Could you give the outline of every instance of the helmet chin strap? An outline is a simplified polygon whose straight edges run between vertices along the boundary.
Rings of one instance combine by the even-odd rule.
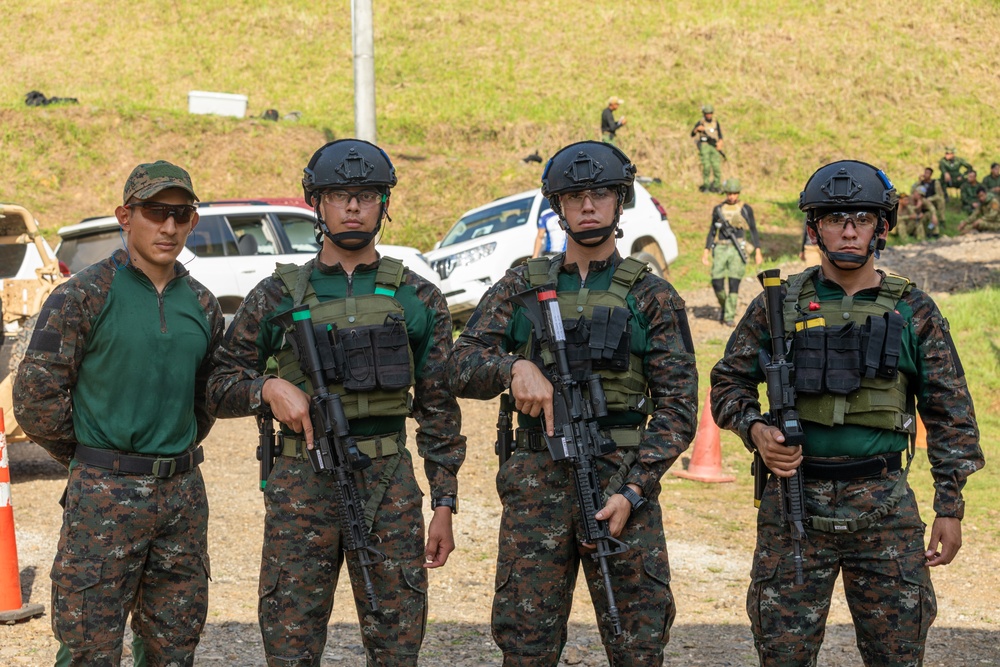
[[[838,269],[844,271],[850,271],[857,270],[866,264],[873,254],[877,260],[880,256],[879,251],[885,246],[878,238],[884,229],[882,220],[880,215],[879,222],[870,241],[865,255],[860,255],[852,253],[834,252],[829,251],[823,241],[821,234],[816,229],[816,236],[817,244],[822,252],[826,255],[830,262]],[[837,262],[843,262],[853,264],[853,266],[842,266]]]
[[[321,243],[323,235],[341,249],[349,251],[358,251],[371,244],[381,230],[383,217],[390,222],[392,221],[387,212],[385,203],[382,203],[377,225],[371,232],[350,231],[332,234],[321,215],[318,204],[315,209],[317,220],[316,226],[319,231],[317,235],[317,241]]]
[[[617,197],[617,202],[615,216],[612,224],[606,227],[585,230],[579,232],[575,232],[571,230],[568,223],[563,216],[561,211],[558,211],[559,215],[558,223],[568,236],[581,246],[588,247],[596,247],[602,245],[613,233],[616,238],[623,238],[623,232],[618,226],[620,215],[619,211],[623,203],[624,193],[619,190]],[[598,239],[592,242],[591,239]]]

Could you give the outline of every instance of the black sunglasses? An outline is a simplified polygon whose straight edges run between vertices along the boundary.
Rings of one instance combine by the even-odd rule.
[[[126,208],[141,208],[145,217],[151,221],[157,223],[162,223],[172,216],[177,224],[187,224],[191,222],[193,216],[197,211],[197,206],[191,205],[173,205],[157,202],[139,202],[126,205]]]

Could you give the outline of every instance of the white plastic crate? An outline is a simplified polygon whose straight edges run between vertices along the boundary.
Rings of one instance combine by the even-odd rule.
[[[248,97],[244,95],[224,93],[199,91],[190,91],[188,95],[189,99],[189,113],[196,114],[213,114],[243,118],[246,112]]]

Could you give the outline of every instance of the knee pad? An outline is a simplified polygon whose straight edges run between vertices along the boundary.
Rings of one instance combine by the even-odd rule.
[[[738,293],[741,282],[741,278],[729,278],[728,283],[729,281],[729,292],[734,293]]]
[[[719,293],[725,291],[725,279],[719,278],[721,279],[712,279],[711,283],[714,292]]]

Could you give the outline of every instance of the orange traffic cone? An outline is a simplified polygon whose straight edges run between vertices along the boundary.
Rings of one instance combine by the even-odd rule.
[[[916,424],[915,447],[925,449],[927,448],[926,434],[926,430],[921,417],[917,414],[916,419]]]
[[[721,447],[720,430],[715,422],[711,412],[709,394],[706,398],[705,405],[695,440],[693,455],[686,470],[674,470],[673,474],[679,477],[696,481],[714,483],[731,482],[735,481],[735,476],[723,475],[721,467]]]
[[[0,409],[0,623],[11,624],[44,614],[44,607],[39,604],[22,605],[22,598],[12,508],[10,497],[10,480],[3,411]]]

